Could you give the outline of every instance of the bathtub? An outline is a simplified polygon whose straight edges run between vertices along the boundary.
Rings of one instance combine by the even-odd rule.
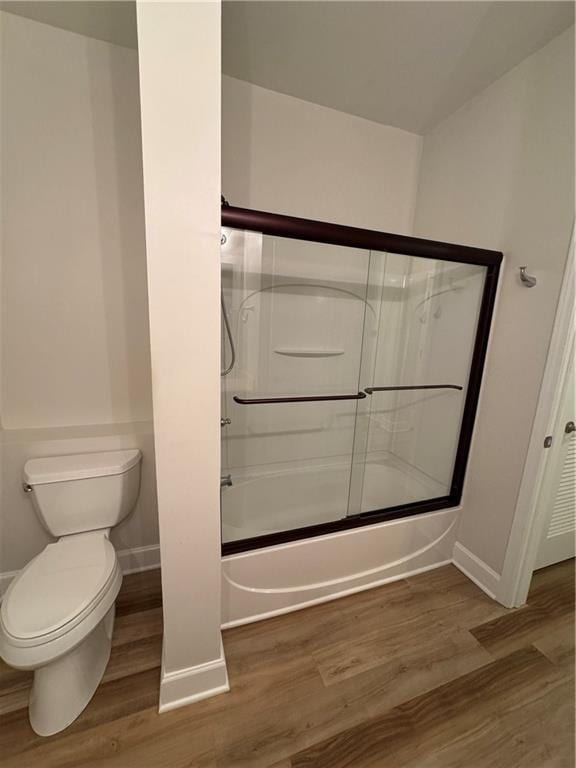
[[[376,586],[451,562],[459,509],[453,508],[336,532],[222,557],[222,626],[230,627],[264,619]],[[372,455],[367,463],[363,483],[350,482],[350,458],[321,463],[224,470],[232,475],[233,486],[222,489],[222,534],[225,542],[343,518],[355,494],[364,509],[444,495],[445,487],[388,454]]]

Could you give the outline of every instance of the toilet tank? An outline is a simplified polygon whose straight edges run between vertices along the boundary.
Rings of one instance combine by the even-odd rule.
[[[112,528],[124,519],[134,508],[139,494],[141,454],[138,449],[30,459],[26,463],[24,469],[24,489],[29,491],[40,519],[49,532],[58,537],[76,533]]]

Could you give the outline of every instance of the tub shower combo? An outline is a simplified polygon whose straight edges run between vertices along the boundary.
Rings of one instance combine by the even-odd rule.
[[[231,624],[287,609],[371,584],[361,563],[383,577],[392,561],[446,537],[455,519],[441,511],[457,508],[461,499],[501,259],[498,252],[235,208],[225,204],[222,209],[222,484],[221,504],[225,586],[225,616]],[[377,542],[396,541],[389,556]],[[318,557],[335,563],[318,568]]]

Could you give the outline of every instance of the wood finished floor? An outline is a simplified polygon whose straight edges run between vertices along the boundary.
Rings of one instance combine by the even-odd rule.
[[[40,738],[29,728],[26,707],[31,675],[0,666],[0,764],[5,768],[113,768],[370,768],[574,768],[574,562],[569,561],[536,573],[527,606],[510,612],[489,599],[452,566],[272,620],[226,631],[224,637],[231,692],[160,716],[157,712],[162,623],[159,571],[126,577],[118,601],[112,656],[104,680],[87,709],[69,729],[54,737]]]

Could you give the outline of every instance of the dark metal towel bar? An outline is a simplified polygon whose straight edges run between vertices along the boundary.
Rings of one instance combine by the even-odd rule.
[[[458,385],[443,384],[441,385],[431,385],[409,386],[400,386],[378,387],[365,387],[365,392],[370,395],[374,392],[389,391],[418,390],[450,389],[463,391],[463,387]]]
[[[233,399],[236,403],[248,405],[259,404],[293,403],[304,402],[334,401],[343,400],[358,400],[366,398],[365,392],[359,392],[356,394],[313,396],[280,397],[272,398],[242,398],[234,395]]]
[[[440,385],[399,386],[381,387],[366,387],[364,392],[358,392],[357,394],[337,395],[313,396],[276,397],[272,398],[243,398],[235,395],[233,399],[236,403],[246,405],[309,402],[334,401],[345,400],[357,400],[364,399],[367,394],[371,395],[375,392],[390,391],[434,390],[437,389],[449,389],[462,391],[464,387],[457,385],[444,384]]]

